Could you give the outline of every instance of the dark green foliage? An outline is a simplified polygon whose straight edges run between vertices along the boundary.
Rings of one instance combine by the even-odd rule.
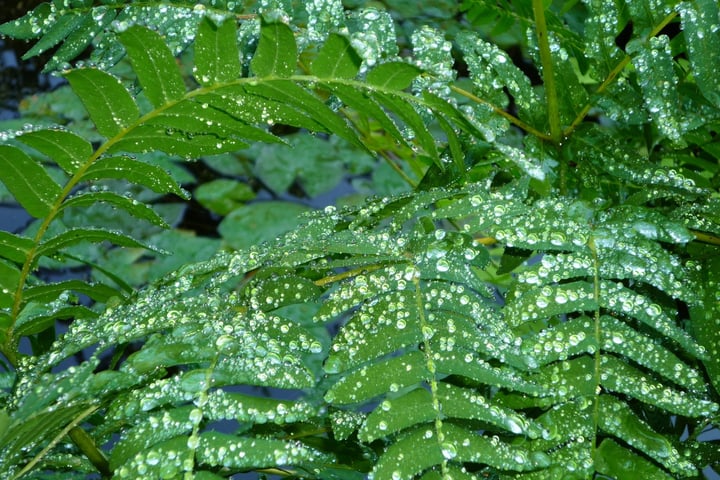
[[[37,223],[18,235],[0,232],[1,470],[3,478],[50,478],[98,472],[108,478],[225,478],[246,471],[318,479],[481,479],[702,478],[704,468],[720,463],[716,442],[702,441],[702,432],[718,427],[720,336],[718,178],[718,76],[716,6],[710,2],[594,2],[547,7],[541,1],[461,3],[475,31],[453,32],[456,50],[440,31],[426,25],[411,34],[412,52],[401,58],[388,13],[362,8],[346,15],[339,2],[263,2],[257,14],[246,14],[241,1],[94,4],[56,1],[0,28],[3,34],[37,41],[28,56],[59,46],[46,69],[56,70],[92,44],[96,64],[62,72],[95,126],[92,137],[60,126],[7,133],[0,148],[0,181]],[[308,192],[322,192],[332,181],[311,178],[337,178],[342,168],[372,171],[358,150],[381,157],[413,188],[408,192],[371,198],[354,207],[329,207],[297,219],[306,207],[279,201],[246,204],[256,195],[239,177],[217,179],[195,189],[197,200],[224,218],[218,229],[228,249],[203,262],[184,262],[150,276],[152,282],[122,277],[130,270],[78,244],[105,243],[130,264],[143,255],[217,246],[174,230],[168,238],[148,234],[173,223],[150,194],[187,200],[190,196],[159,156],[189,161],[200,158],[221,172],[246,169],[280,195],[296,182]],[[521,41],[544,84],[486,35],[510,38],[529,27],[536,34]],[[95,280],[48,281],[40,273],[56,266],[87,266]],[[106,206],[122,211],[107,223],[74,216]],[[248,149],[262,163],[249,168],[232,155],[258,141],[272,146]],[[308,131],[333,137],[322,148],[305,139]],[[118,217],[148,223],[147,230],[124,227]],[[633,29],[626,45],[615,40],[630,24]],[[54,335],[59,321],[70,321],[67,334]],[[313,161],[292,157],[298,150],[314,153]],[[672,39],[663,32],[669,24],[680,28]],[[89,356],[70,368],[68,362],[84,352]],[[282,128],[301,129],[295,136],[280,133]],[[32,351],[18,347],[27,338]]]

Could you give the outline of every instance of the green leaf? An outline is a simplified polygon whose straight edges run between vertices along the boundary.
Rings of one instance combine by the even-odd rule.
[[[72,70],[65,75],[73,90],[80,98],[100,134],[107,138],[113,137],[133,123],[139,117],[139,110],[132,97],[118,79],[111,75],[99,70],[86,68]]]
[[[64,202],[61,207],[61,210],[74,207],[85,207],[93,205],[99,202],[106,203],[123,210],[135,217],[149,222],[163,228],[169,228],[167,222],[161,217],[150,207],[144,203],[112,192],[94,192],[84,192],[74,196]]]
[[[598,448],[595,458],[596,468],[599,473],[606,475],[617,480],[635,480],[639,478],[655,479],[660,480],[671,480],[675,478],[655,465],[651,462],[641,457],[622,447],[610,439],[605,439]]]
[[[224,216],[245,203],[255,198],[256,195],[252,188],[246,183],[228,179],[216,179],[202,184],[195,190],[194,195],[198,202],[206,208],[214,213]]]
[[[694,80],[705,97],[717,107],[720,107],[720,60],[717,54],[720,49],[720,34],[717,29],[717,23],[720,13],[717,2],[713,0],[682,1],[677,7],[681,15],[682,29],[688,51],[688,55],[693,68],[692,72]]]
[[[81,15],[71,14],[61,16],[54,22],[50,28],[46,30],[39,41],[22,56],[23,61],[40,54],[53,47],[62,41],[77,28],[78,28],[89,14]]]
[[[282,464],[299,465],[315,461],[326,460],[326,456],[311,448],[302,444],[275,439],[257,437],[245,438],[213,431],[201,433],[199,446],[195,453],[199,462],[210,465],[227,467],[232,469],[243,468],[260,468],[273,467],[278,464],[278,455],[282,455]],[[247,453],[244,455],[222,454],[222,446],[231,452],[235,451]]]
[[[4,231],[0,231],[0,257],[8,259],[20,264],[24,262],[27,258],[28,253],[32,249],[34,242],[29,238],[21,236]]]
[[[419,68],[409,63],[403,62],[387,62],[377,66],[367,73],[366,80],[369,84],[384,88],[395,90],[403,90],[409,87],[414,79],[422,72]]]
[[[599,410],[600,428],[606,432],[613,435],[649,456],[659,463],[674,471],[682,471],[683,476],[697,475],[697,471],[693,465],[682,456],[668,439],[655,431],[632,411],[628,405],[608,395],[601,395],[599,399]]]
[[[441,169],[445,166],[441,163],[434,138],[428,129],[423,119],[411,105],[405,102],[403,98],[390,94],[382,94],[377,92],[372,95],[378,102],[400,117],[414,133],[420,146],[424,149],[426,155],[430,156],[433,160]]]
[[[54,161],[67,173],[71,175],[75,173],[80,166],[87,162],[93,151],[92,145],[89,142],[73,133],[63,130],[39,130],[22,135],[17,138],[18,140],[42,153]]]
[[[129,28],[120,34],[120,39],[127,51],[131,63],[146,96],[155,107],[159,108],[167,104],[182,98],[185,93],[185,88],[183,80],[173,55],[159,34],[147,28],[136,25]]]
[[[311,66],[311,73],[320,78],[333,78],[352,79],[358,74],[360,66],[362,60],[352,46],[349,39],[345,36],[332,33],[322,46]]]
[[[28,40],[39,37],[40,33],[36,27],[37,18],[48,18],[51,12],[51,4],[46,2],[39,5],[34,9],[26,13],[21,17],[15,20],[0,25],[0,34],[20,40]]]
[[[79,280],[66,280],[60,282],[28,287],[24,290],[23,301],[28,302],[34,301],[41,302],[50,302],[58,298],[59,294],[70,291],[86,295],[95,301],[103,303],[113,296],[118,296],[118,291],[104,284],[94,284]]]
[[[718,410],[718,405],[709,400],[697,397],[679,389],[675,389],[654,379],[649,377],[642,371],[612,356],[602,356],[601,367],[606,373],[602,382],[603,386],[612,391],[630,396],[669,412],[689,417],[695,417],[708,416]]]
[[[95,37],[109,25],[116,17],[118,13],[116,10],[104,6],[100,6],[89,11],[85,14],[81,15],[82,21],[75,25],[65,40],[62,46],[55,51],[52,57],[45,66],[44,71],[53,71],[63,66],[63,63],[67,62],[75,58],[87,48],[90,46]]]
[[[53,206],[62,193],[61,187],[52,179],[41,165],[20,149],[5,145],[0,145],[0,179],[18,202],[30,215],[36,218],[43,218],[51,212]]]
[[[64,248],[80,243],[87,242],[97,243],[99,242],[108,241],[116,245],[129,247],[144,248],[158,252],[158,249],[153,248],[127,235],[120,232],[97,228],[73,228],[48,239],[41,243],[37,251],[37,256],[50,256]]]
[[[263,22],[261,28],[260,38],[257,49],[251,63],[251,68],[255,76],[260,77],[289,77],[294,73],[297,60],[297,47],[293,33],[289,26],[283,23],[269,23]]]
[[[364,145],[360,143],[354,131],[350,129],[346,121],[338,115],[323,102],[306,90],[287,80],[270,80],[253,85],[244,86],[248,93],[276,101],[281,108],[278,112],[278,117],[277,121],[282,122],[284,112],[289,110],[293,115],[292,119],[296,114],[295,109],[310,117],[315,124],[321,126],[313,129],[336,134],[351,143],[365,149]]]
[[[205,17],[199,24],[198,31],[194,46],[195,77],[201,85],[206,86],[229,82],[238,78],[241,72],[240,59],[240,54],[237,44],[237,36],[236,21],[234,17],[229,17],[223,20],[219,25],[213,22],[209,17]]]
[[[14,265],[4,260],[0,259],[0,308],[10,308],[14,302],[14,295],[20,280],[20,270]],[[0,326],[0,331],[4,330],[1,324]],[[7,327],[11,326],[10,323]]]
[[[326,393],[325,400],[336,405],[358,404],[363,403],[380,395],[414,385],[429,379],[430,375],[426,365],[426,360],[422,352],[414,351],[400,356],[361,367],[349,373],[344,374],[340,380]]]
[[[148,188],[157,193],[173,193],[183,198],[188,198],[186,193],[165,170],[157,166],[136,160],[126,156],[111,157],[101,158],[88,168],[81,178],[86,181],[104,179],[124,179]]]
[[[125,152],[146,153],[154,151],[160,151],[171,155],[178,156],[188,159],[235,151],[247,147],[246,143],[230,138],[218,138],[217,134],[211,133],[199,133],[179,131],[172,128],[167,128],[161,125],[154,125],[151,123],[133,128],[131,132],[113,144],[109,150],[110,153]]]
[[[232,212],[220,223],[218,230],[223,239],[232,247],[237,249],[246,248],[264,241],[272,240],[282,233],[292,230],[302,222],[300,215],[309,209],[305,206],[294,203],[275,201],[271,201],[242,206]]]

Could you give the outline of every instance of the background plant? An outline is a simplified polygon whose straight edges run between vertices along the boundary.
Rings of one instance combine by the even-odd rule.
[[[4,133],[0,180],[36,221],[24,233],[0,235],[0,339],[4,361],[0,446],[7,478],[85,477],[90,474],[121,478],[224,478],[246,471],[300,478],[698,478],[718,461],[717,447],[702,435],[717,425],[718,377],[718,75],[718,10],[714,2],[571,2],[547,7],[541,2],[447,4],[441,1],[422,18],[404,2],[389,2],[387,11],[336,2],[210,2],[104,3],[55,1],[1,27],[3,34],[37,41],[28,56],[57,47],[46,68],[60,70],[87,111]],[[219,241],[158,232],[178,219],[177,200],[191,198],[180,184],[194,179],[180,164],[200,159],[222,177],[196,189],[195,199],[220,216],[224,250],[206,262],[192,263],[187,253],[129,270],[186,241],[200,258],[220,248]],[[347,208],[328,207],[299,221],[286,202],[252,203],[258,181],[280,197],[290,188],[312,195],[331,187],[347,171],[380,196]],[[51,281],[47,269],[80,267],[93,278]],[[232,233],[256,227],[265,233],[254,239]],[[314,154],[299,159],[283,142]],[[69,321],[69,331],[56,338],[56,324]],[[68,65],[92,45],[84,64]]]

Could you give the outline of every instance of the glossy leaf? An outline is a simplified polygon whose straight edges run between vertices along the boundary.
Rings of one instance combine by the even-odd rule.
[[[7,145],[0,145],[0,180],[29,214],[37,218],[41,218],[48,215],[60,196],[61,192],[60,186],[52,179],[41,165],[21,150]]]
[[[169,103],[180,99],[185,93],[185,86],[172,54],[160,36],[156,32],[140,26],[134,26],[129,28],[119,36],[126,50],[131,63],[146,96],[157,109]]]
[[[139,110],[134,100],[117,78],[99,70],[86,68],[73,70],[65,74],[74,92],[78,95],[89,114],[99,133],[107,138],[113,137],[133,123],[139,117]]]
[[[403,90],[409,87],[412,82],[421,72],[419,68],[408,63],[402,62],[388,62],[379,65],[368,72],[367,77],[368,83],[384,88],[395,90]]]
[[[83,192],[70,198],[63,203],[61,210],[69,208],[79,208],[93,205],[99,202],[106,203],[127,212],[136,218],[144,220],[163,228],[168,228],[169,226],[165,220],[161,217],[150,207],[141,202],[132,199],[112,192]],[[136,174],[137,170],[132,173]]]
[[[263,22],[257,50],[251,62],[251,67],[255,76],[260,77],[288,77],[294,73],[297,60],[297,48],[292,30],[286,24],[280,23],[267,23]]]
[[[121,232],[97,228],[77,228],[68,230],[53,237],[49,238],[40,245],[37,251],[38,255],[51,255],[69,246],[84,242],[99,242],[108,241],[117,245],[122,246],[154,249]]]
[[[211,85],[229,82],[236,79],[240,76],[240,53],[237,47],[237,37],[235,20],[231,17],[217,24],[206,17],[199,25],[194,51],[195,70],[194,75],[201,85]]]
[[[361,62],[361,58],[355,51],[347,37],[339,34],[331,34],[322,46],[311,66],[311,73],[320,78],[331,78],[352,79],[358,74]]]
[[[71,174],[75,173],[80,166],[87,162],[93,151],[92,145],[82,138],[70,132],[62,130],[38,130],[40,131],[31,132],[18,137],[18,140],[44,154],[58,164],[66,173]]]
[[[185,192],[166,171],[159,167],[148,163],[138,161],[126,156],[116,156],[103,158],[97,161],[84,172],[83,180],[115,179],[125,179],[146,187],[158,193],[173,193],[181,197],[186,197]]]

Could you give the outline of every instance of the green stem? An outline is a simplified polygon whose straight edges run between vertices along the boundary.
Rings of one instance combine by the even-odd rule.
[[[82,411],[79,415],[51,440],[49,444],[40,452],[19,472],[12,479],[17,480],[33,469],[61,440],[64,436],[69,435],[79,448],[105,477],[109,477],[111,474],[107,461],[102,453],[96,446],[93,440],[79,426],[82,421],[93,413],[99,408],[96,404]]]
[[[485,105],[492,109],[493,112],[503,117],[512,124],[525,131],[543,140],[551,140],[551,137],[544,133],[527,124],[518,118],[493,104],[455,85],[450,85],[450,89],[454,92],[477,103]]]
[[[567,137],[572,133],[585,118],[599,96],[603,92],[610,86],[631,60],[631,57],[625,56],[610,72],[607,77],[598,88],[595,93],[593,101],[587,103],[568,127],[563,131],[562,136]],[[649,34],[645,40],[654,37],[663,29],[677,16],[677,12],[673,11],[664,18]]]
[[[554,74],[551,54],[548,37],[548,31],[544,11],[544,4],[543,0],[533,0],[532,2],[541,63],[542,67],[542,75],[545,89],[546,99],[548,110],[548,118],[550,126],[550,137],[554,143],[559,144],[562,138],[562,132],[560,124],[559,106]]]

